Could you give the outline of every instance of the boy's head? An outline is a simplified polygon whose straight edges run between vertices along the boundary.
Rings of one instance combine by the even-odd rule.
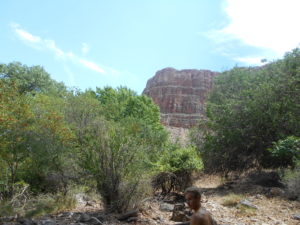
[[[190,187],[185,190],[185,196],[188,206],[192,209],[196,211],[197,210],[201,207],[201,190],[199,188],[195,187]]]

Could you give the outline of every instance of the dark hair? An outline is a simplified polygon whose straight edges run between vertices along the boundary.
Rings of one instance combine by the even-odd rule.
[[[201,190],[197,187],[190,187],[185,190],[185,194],[190,193],[192,193],[196,199],[197,198],[199,197],[201,200]]]

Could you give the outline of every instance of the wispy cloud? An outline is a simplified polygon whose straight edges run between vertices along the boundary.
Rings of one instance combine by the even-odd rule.
[[[24,40],[28,41],[32,43],[40,43],[41,41],[40,37],[36,36],[33,35],[24,30],[17,28],[15,28],[15,31],[19,37],[20,37]]]
[[[81,64],[83,66],[98,73],[104,74],[105,73],[104,69],[103,69],[96,63],[76,55],[72,52],[66,52],[57,46],[55,41],[50,39],[44,39],[38,36],[34,35],[20,27],[20,25],[13,23],[15,24],[11,24],[11,26],[17,36],[23,41],[30,46],[34,48],[43,50],[47,50],[54,54],[54,56],[58,59],[65,61],[70,61]],[[88,48],[88,45],[84,46]],[[86,52],[88,51],[87,49]]]
[[[95,63],[93,62],[82,59],[79,59],[79,61],[80,63],[88,68],[89,68],[100,73],[104,73],[104,70]]]
[[[233,41],[238,41],[248,46],[252,46],[260,49],[271,54],[275,57],[281,57],[286,52],[296,47],[300,42],[300,31],[299,27],[300,15],[299,11],[300,5],[300,1],[298,0],[248,0],[227,0],[224,9],[230,21],[226,26],[221,29],[211,31],[208,36],[217,43],[221,45],[225,45]],[[251,58],[256,58],[259,56],[251,56]]]

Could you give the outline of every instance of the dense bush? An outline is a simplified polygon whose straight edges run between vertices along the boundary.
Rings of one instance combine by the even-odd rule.
[[[90,90],[83,92],[76,90],[67,91],[63,84],[55,82],[43,68],[38,66],[28,67],[19,63],[0,64],[0,99],[1,103],[0,112],[0,201],[7,206],[4,210],[9,211],[9,206],[16,207],[10,203],[18,194],[18,184],[23,183],[28,191],[36,195],[61,193],[68,197],[69,184],[86,184],[96,186],[104,201],[108,210],[117,211],[124,211],[137,205],[140,198],[144,197],[149,192],[148,177],[165,146],[168,135],[160,123],[160,116],[158,107],[147,96],[141,96],[126,88],[122,87],[115,89],[108,87],[94,91]],[[61,203],[53,199],[49,202],[47,212],[57,207]],[[18,203],[23,202],[19,198]]]
[[[237,170],[238,171],[275,165],[274,157],[267,149],[271,147],[273,143],[292,135],[296,136],[300,136],[300,50],[296,49],[291,52],[286,54],[284,59],[268,64],[262,67],[244,68],[237,68],[227,71],[216,77],[213,90],[209,98],[207,105],[207,120],[202,121],[194,134],[194,140],[201,154],[206,170],[211,172],[216,171],[224,172]],[[285,163],[287,167],[291,163]]]
[[[165,172],[163,171],[174,172],[186,170],[189,171],[194,171],[201,170],[203,166],[202,161],[197,151],[194,147],[187,147],[185,148],[177,146],[172,146],[172,147],[164,152],[164,153],[160,158],[156,165],[157,166],[157,170],[160,171]]]
[[[180,191],[184,191],[188,187],[192,185],[192,173],[201,170],[203,167],[202,161],[194,147],[189,147],[183,148],[175,145],[171,145],[161,156],[155,166],[155,170],[159,172],[152,177],[152,185],[155,190],[161,190],[163,194],[166,194],[173,190]]]
[[[290,136],[286,138],[285,139],[274,142],[273,147],[268,149],[271,153],[273,158],[272,162],[272,166],[281,167],[286,167],[290,166],[293,168],[295,167],[298,160],[300,160],[300,139],[296,137],[292,136]]]
[[[68,116],[69,123],[77,137],[78,146],[79,164],[85,173],[97,183],[97,189],[101,194],[108,210],[113,211],[124,211],[131,208],[138,203],[139,198],[143,196],[141,190],[145,187],[141,181],[145,179],[151,168],[151,162],[157,159],[159,153],[163,147],[167,137],[166,133],[159,122],[159,112],[156,106],[145,96],[139,96],[130,90],[123,88],[116,89],[108,88],[103,89],[98,89],[96,93],[91,91],[83,93],[69,99]]]

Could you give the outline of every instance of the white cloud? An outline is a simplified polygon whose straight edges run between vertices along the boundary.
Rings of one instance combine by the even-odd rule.
[[[82,47],[81,50],[83,54],[87,54],[89,52],[90,48],[90,46],[86,43],[82,43]]]
[[[257,65],[261,65],[266,64],[262,62],[263,57],[237,57],[235,58],[234,59],[234,60],[244,63],[248,64]]]
[[[40,43],[41,41],[40,37],[36,36],[33,35],[24,30],[17,28],[16,27],[15,31],[18,35],[20,37],[24,40],[25,40],[32,43]]]
[[[281,57],[285,52],[289,51],[298,46],[300,42],[300,31],[299,27],[300,15],[299,11],[300,7],[300,0],[226,0],[225,8],[224,9],[229,19],[229,24],[221,29],[212,31],[209,35],[213,40],[220,44],[225,44],[231,41],[237,40],[249,46],[253,46],[272,53],[276,57]]]
[[[96,63],[80,57],[71,52],[66,52],[57,46],[54,40],[44,39],[38,36],[36,36],[21,28],[20,29],[20,25],[13,23],[15,24],[11,24],[11,26],[14,31],[19,38],[32,47],[39,49],[42,49],[47,50],[51,52],[55,55],[55,57],[61,60],[68,61],[66,60],[71,61],[77,63],[79,63],[85,67],[94,71],[102,74],[105,73],[104,69],[103,69],[98,65]]]
[[[88,68],[90,68],[90,69],[100,73],[105,73],[105,71],[95,63],[93,62],[82,59],[79,59],[79,62]]]

